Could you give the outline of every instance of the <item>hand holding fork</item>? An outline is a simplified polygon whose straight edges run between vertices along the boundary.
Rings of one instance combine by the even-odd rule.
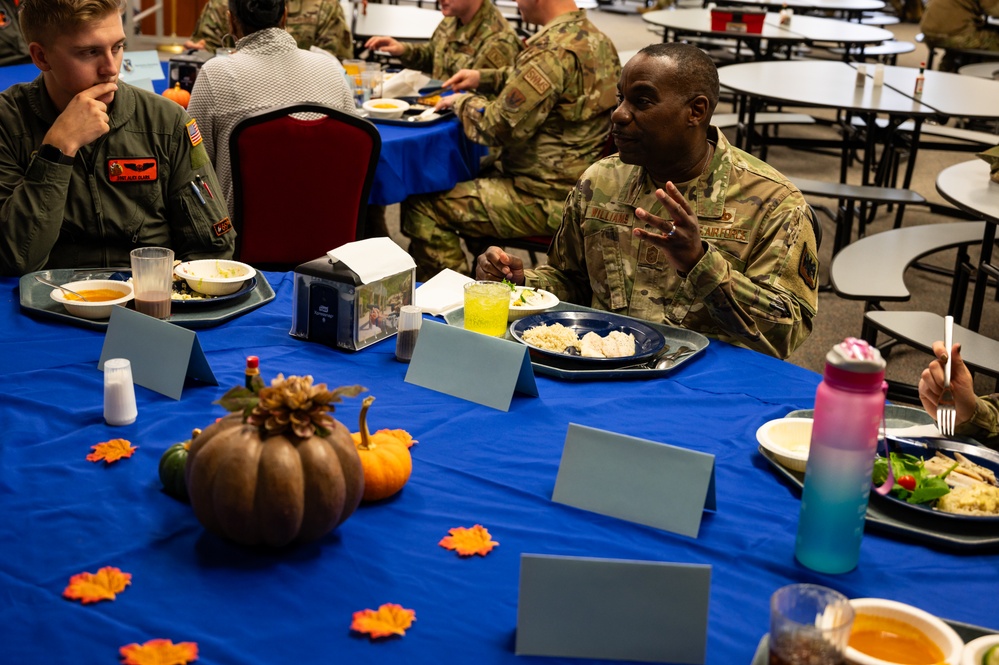
[[[951,389],[952,352],[953,342],[953,316],[945,316],[945,348],[947,352],[947,358],[944,369],[944,378],[943,391],[937,404],[936,417],[938,429],[943,436],[953,436],[955,432],[956,412],[955,401]]]

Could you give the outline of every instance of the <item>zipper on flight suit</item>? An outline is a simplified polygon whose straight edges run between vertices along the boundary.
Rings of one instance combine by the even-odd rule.
[[[80,151],[88,172],[88,184],[94,204],[94,210],[99,227],[102,240],[102,265],[107,265],[108,261],[107,248],[107,240],[102,202],[99,193],[96,170],[97,166],[96,156],[107,139],[108,134],[115,129],[112,126],[108,133],[102,136],[94,143],[92,148],[84,146]]]

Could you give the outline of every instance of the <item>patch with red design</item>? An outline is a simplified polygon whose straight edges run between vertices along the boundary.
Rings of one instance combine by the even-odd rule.
[[[12,20],[4,10],[0,9],[0,29],[6,28],[12,24]]]
[[[107,162],[108,180],[113,183],[120,183],[154,181],[158,178],[157,160],[153,158],[109,158]]]
[[[195,119],[192,118],[186,125],[186,126],[192,146],[195,147],[202,143],[203,139]]]
[[[216,236],[219,237],[231,231],[233,227],[230,218],[226,217],[221,220],[213,225],[213,229]]]

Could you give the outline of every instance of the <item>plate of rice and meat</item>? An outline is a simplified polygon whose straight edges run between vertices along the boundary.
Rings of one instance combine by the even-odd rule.
[[[552,311],[521,318],[510,325],[510,333],[513,338],[529,347],[532,353],[584,365],[614,367],[640,362],[653,356],[664,348],[665,342],[663,334],[651,327],[633,319],[603,312],[569,311]]]

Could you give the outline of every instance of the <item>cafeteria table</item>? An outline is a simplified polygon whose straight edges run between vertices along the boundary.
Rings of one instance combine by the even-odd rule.
[[[768,600],[777,587],[801,581],[831,586],[851,597],[883,597],[909,603],[947,619],[999,630],[994,590],[999,588],[998,550],[944,546],[867,529],[856,570],[842,575],[820,575],[798,565],[793,556],[800,493],[760,455],[754,433],[765,422],[813,405],[819,375],[787,362],[717,341],[663,378],[628,381],[566,381],[537,373],[538,397],[515,396],[509,412],[495,410],[404,382],[407,366],[394,360],[394,338],[350,354],[291,337],[293,274],[261,273],[276,292],[275,300],[215,327],[196,331],[219,386],[190,382],[179,401],[137,387],[138,419],[132,426],[110,427],[102,421],[102,373],[96,368],[104,339],[102,331],[35,317],[19,309],[18,279],[0,278],[0,340],[3,440],[0,444],[1,662],[18,663],[117,663],[119,646],[160,638],[199,644],[199,663],[253,665],[341,663],[475,664],[598,662],[591,660],[525,658],[515,656],[520,557],[526,553],[709,565],[711,569],[706,664],[747,665],[768,626]],[[156,474],[163,451],[225,413],[215,403],[229,387],[243,384],[246,356],[258,355],[263,378],[308,374],[332,386],[362,384],[376,399],[368,416],[372,429],[404,428],[414,436],[412,479],[395,498],[363,506],[327,538],[274,552],[236,546],[204,531],[187,505],[164,494]],[[551,502],[567,427],[571,422],[714,455],[717,510],[706,512],[696,539]],[[61,597],[71,575],[112,565],[132,575],[131,584],[113,600],[85,606]],[[352,613],[394,602],[417,613],[405,636],[376,642],[350,632]],[[499,544],[488,556],[461,558],[437,545],[452,527],[484,525]],[[93,444],[123,437],[138,447],[133,456],[107,466],[85,460]],[[356,431],[360,397],[337,405],[335,417]]]
[[[980,218],[986,222],[969,318],[968,329],[979,331],[988,283],[999,279],[999,265],[993,264],[992,259],[996,237],[996,229],[999,224],[999,184],[990,180],[990,166],[986,161],[975,159],[950,166],[939,172],[936,181],[936,189],[946,200],[965,212]]]
[[[488,148],[473,142],[466,137],[458,121],[452,118],[422,125],[395,126],[390,124],[376,123],[382,138],[382,147],[368,203],[379,205],[388,205],[401,202],[411,195],[450,190],[459,182],[472,179],[478,174],[480,159],[488,153]],[[0,92],[14,84],[32,80],[40,73],[33,64],[0,67]],[[155,91],[161,93],[166,84],[166,78],[153,81]],[[164,62],[162,66],[166,77],[168,64]],[[389,6],[372,4],[369,8]],[[403,10],[407,7],[390,6],[396,9]]]
[[[715,4],[721,7],[735,6],[750,7],[761,7],[771,11],[778,11],[785,7],[794,11],[795,15],[807,14],[843,16],[850,20],[859,22],[865,12],[877,11],[883,9],[887,4],[882,0],[715,0]]]
[[[811,16],[794,16],[789,25],[781,25],[778,13],[766,13],[761,33],[751,33],[736,29],[713,30],[711,9],[669,9],[647,12],[641,16],[647,22],[665,29],[663,41],[673,41],[687,35],[736,40],[739,45],[744,44],[751,50],[757,59],[771,59],[781,47],[790,52],[790,47],[799,44],[826,43],[837,44],[845,49],[844,60],[849,60],[851,50],[866,44],[875,44],[894,39],[894,34],[882,28],[834,19]]]

